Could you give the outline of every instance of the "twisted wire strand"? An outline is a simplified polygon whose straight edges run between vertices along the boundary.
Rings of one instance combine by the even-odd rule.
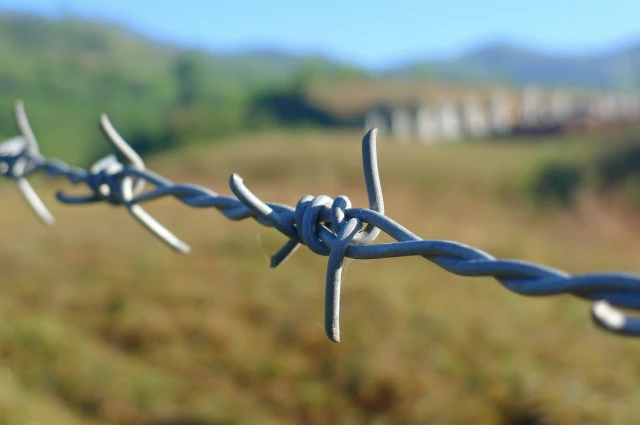
[[[221,195],[207,188],[189,184],[178,184],[146,168],[145,163],[117,132],[104,114],[100,120],[101,129],[111,144],[129,163],[121,163],[114,154],[97,161],[89,170],[77,168],[55,159],[47,159],[41,155],[21,102],[16,103],[16,115],[22,135],[0,145],[0,173],[16,182],[33,209],[46,224],[52,222],[52,218],[33,190],[25,190],[26,177],[39,170],[52,177],[65,177],[73,185],[83,184],[92,191],[86,195],[70,195],[58,191],[56,198],[63,203],[79,205],[98,202],[125,206],[136,219],[164,243],[182,254],[191,249],[144,210],[141,204],[170,196],[188,206],[196,208],[216,208],[227,218],[235,221],[250,218],[265,226],[274,228],[289,239],[271,258],[271,267],[279,267],[303,244],[314,253],[328,257],[325,287],[325,332],[332,341],[340,342],[340,293],[344,258],[371,259],[420,256],[449,272],[460,276],[492,277],[510,291],[527,296],[544,296],[570,294],[592,302],[591,319],[598,327],[618,335],[640,337],[640,318],[627,316],[615,307],[640,311],[640,275],[624,273],[598,273],[575,275],[526,261],[496,258],[481,250],[454,241],[422,239],[384,214],[384,202],[377,164],[376,140],[377,129],[372,129],[363,137],[362,150],[364,177],[370,208],[352,208],[349,198],[305,195],[295,206],[264,202],[247,187],[240,175],[232,174],[229,181],[230,188],[235,197]],[[372,244],[382,231],[396,242]],[[146,191],[142,190],[148,185],[154,186]]]

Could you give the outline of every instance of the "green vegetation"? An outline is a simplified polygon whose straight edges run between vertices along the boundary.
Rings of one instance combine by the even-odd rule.
[[[299,121],[295,114],[297,105],[309,103],[304,92],[309,83],[326,79],[341,81],[363,77],[363,72],[316,58],[296,57],[267,52],[241,55],[219,56],[153,43],[122,29],[100,23],[68,19],[52,20],[25,15],[0,13],[0,112],[0,137],[13,137],[14,125],[10,108],[17,97],[24,100],[34,128],[42,143],[44,153],[81,165],[86,165],[106,152],[107,147],[96,128],[99,113],[106,112],[119,130],[143,154],[196,142],[209,142],[234,133],[270,126],[290,125]],[[341,125],[341,120],[315,106],[306,124]],[[270,104],[264,105],[265,96],[271,99],[294,99],[292,104],[281,104],[283,109],[273,116]],[[316,116],[325,117],[325,121],[314,122]]]
[[[624,203],[627,207],[640,208],[640,136],[638,128],[626,131],[598,144],[598,148],[586,156],[566,156],[559,160],[544,161],[541,166],[533,172],[528,182],[527,190],[535,204],[539,206],[550,206],[573,207],[581,193],[586,192],[596,196],[605,197],[610,201],[616,199]]]
[[[581,184],[583,179],[583,171],[579,166],[570,162],[562,161],[564,162],[552,162],[546,163],[537,170],[530,184],[530,191],[536,203],[543,204],[551,204],[569,207],[575,205],[576,200],[577,190]]]

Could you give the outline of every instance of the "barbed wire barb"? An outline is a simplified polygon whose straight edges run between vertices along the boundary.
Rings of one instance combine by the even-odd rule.
[[[353,208],[348,197],[303,196],[295,206],[264,202],[247,187],[239,174],[231,174],[228,185],[235,197],[221,195],[207,188],[188,184],[177,184],[147,168],[143,160],[120,135],[104,113],[100,117],[100,128],[112,147],[126,162],[120,162],[116,154],[108,155],[96,162],[87,170],[71,166],[61,161],[42,156],[21,102],[16,102],[16,117],[21,135],[0,144],[0,174],[17,182],[22,194],[43,222],[50,224],[54,221],[47,218],[48,211],[26,180],[29,174],[40,170],[50,177],[64,177],[73,185],[82,184],[92,191],[87,195],[69,195],[59,191],[55,197],[63,203],[79,205],[100,202],[116,206],[123,205],[134,218],[161,241],[179,253],[188,253],[190,248],[142,208],[143,203],[169,196],[192,208],[216,208],[227,218],[234,221],[252,218],[259,224],[276,229],[288,239],[271,258],[271,267],[279,267],[303,244],[316,254],[328,257],[325,285],[325,332],[332,341],[340,342],[340,294],[344,259],[374,259],[411,256],[419,256],[456,275],[493,278],[510,291],[527,296],[546,296],[570,294],[591,302],[591,320],[601,329],[619,335],[640,337],[640,318],[625,315],[620,309],[640,310],[640,275],[620,273],[600,273],[573,275],[544,266],[520,260],[498,259],[479,249],[456,242],[443,240],[423,240],[384,214],[384,202],[378,169],[376,144],[377,128],[369,130],[362,140],[362,155],[364,178],[369,208]],[[382,231],[396,241],[372,244]]]
[[[55,221],[53,216],[37,194],[25,176],[36,166],[36,161],[41,158],[38,144],[25,112],[23,101],[19,100],[15,102],[14,110],[14,114],[20,135],[6,141],[0,145],[0,154],[13,155],[14,161],[10,162],[4,163],[2,169],[4,175],[14,180],[21,193],[31,207],[32,211],[37,215],[44,224],[49,225],[53,225]]]

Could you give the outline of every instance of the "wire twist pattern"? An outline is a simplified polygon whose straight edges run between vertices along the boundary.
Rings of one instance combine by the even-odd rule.
[[[59,201],[69,204],[83,204],[101,202],[124,206],[132,216],[169,247],[181,253],[190,252],[189,246],[164,227],[142,208],[141,204],[164,197],[171,196],[186,205],[196,208],[216,208],[230,220],[253,219],[262,225],[275,228],[289,239],[271,258],[271,268],[283,264],[302,244],[318,255],[328,256],[325,290],[325,332],[332,341],[340,342],[340,293],[344,258],[373,259],[408,256],[420,256],[457,276],[492,277],[506,288],[521,295],[538,296],[570,294],[592,301],[591,318],[598,327],[618,335],[640,336],[640,318],[625,315],[618,307],[640,311],[640,274],[604,273],[573,275],[544,266],[524,261],[496,258],[476,248],[452,241],[422,239],[384,214],[384,203],[377,164],[376,141],[377,129],[372,129],[363,137],[362,150],[364,177],[370,208],[352,208],[349,198],[305,195],[294,207],[275,203],[266,203],[248,189],[239,175],[232,174],[228,183],[234,196],[225,196],[200,186],[176,183],[147,169],[143,161],[118,133],[103,113],[100,120],[101,129],[114,148],[127,162],[120,162],[114,153],[98,161],[88,170],[73,167],[61,161],[42,157],[21,101],[17,101],[14,111],[21,135],[0,144],[0,174],[15,181],[36,214],[47,224],[53,224],[53,218],[26,179],[28,175],[41,170],[50,177],[65,177],[72,185],[83,184],[91,191],[88,195],[74,196],[60,192],[55,195]],[[382,231],[397,242],[372,244]],[[148,184],[154,187],[149,190],[143,190]]]

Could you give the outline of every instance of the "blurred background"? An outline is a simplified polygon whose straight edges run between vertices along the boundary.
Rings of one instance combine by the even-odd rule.
[[[379,127],[378,154],[387,215],[425,239],[445,239],[472,245],[498,257],[534,261],[575,274],[598,271],[640,272],[640,69],[640,5],[630,0],[517,3],[499,0],[481,2],[232,0],[171,2],[162,0],[113,1],[0,0],[0,139],[18,135],[12,108],[22,98],[43,154],[86,168],[111,150],[98,129],[99,113],[106,112],[119,132],[143,156],[150,168],[176,182],[198,184],[229,195],[228,176],[236,171],[263,200],[294,205],[304,195],[348,196],[355,206],[367,206],[359,144],[368,128]],[[11,181],[1,181],[0,239],[4,247],[0,256],[0,424],[42,425],[377,424],[437,423],[458,424],[630,424],[640,416],[638,342],[604,333],[590,324],[590,304],[574,297],[528,298],[515,295],[490,279],[453,276],[422,258],[347,261],[342,292],[342,343],[328,341],[322,328],[326,259],[303,248],[282,267],[270,270],[268,258],[286,239],[251,220],[231,223],[214,209],[192,209],[168,198],[144,206],[193,248],[187,257],[167,250],[121,209],[103,205],[72,207],[54,201],[55,190],[86,193],[62,180],[38,176],[31,181],[58,220],[53,229],[40,225]]]

